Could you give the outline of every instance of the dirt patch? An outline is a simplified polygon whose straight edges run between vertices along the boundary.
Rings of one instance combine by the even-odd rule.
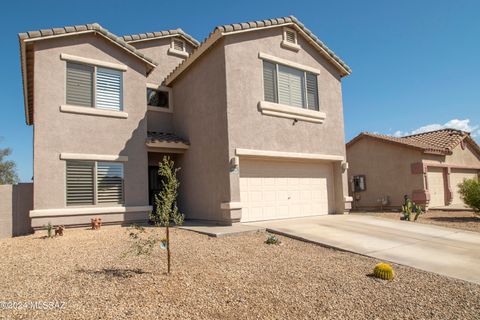
[[[0,309],[0,318],[56,319],[150,319],[155,318],[178,319],[440,319],[477,319],[480,312],[480,286],[470,283],[394,264],[396,278],[388,283],[368,276],[378,260],[281,237],[282,245],[265,245],[267,235],[263,233],[245,236],[214,238],[182,230],[172,230],[173,274],[165,275],[165,251],[158,248],[149,257],[123,256],[130,246],[126,228],[108,227],[98,231],[80,230],[66,230],[65,236],[53,239],[39,239],[39,235],[0,240],[1,263],[0,268],[0,301],[23,302],[65,302],[63,309],[41,310],[28,309],[20,310]],[[150,229],[155,233],[163,234],[163,229]]]
[[[461,229],[471,231],[480,232],[480,216],[476,215],[470,211],[450,211],[430,210],[426,213],[421,215],[417,221],[419,223],[433,224],[446,227]],[[358,214],[370,216],[374,216],[388,218],[396,220],[400,220],[403,215],[399,212],[356,212],[352,214]]]

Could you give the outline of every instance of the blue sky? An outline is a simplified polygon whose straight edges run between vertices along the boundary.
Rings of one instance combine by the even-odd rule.
[[[0,97],[2,112],[0,118],[0,148],[10,147],[14,150],[11,158],[17,162],[18,171],[22,181],[29,181],[32,176],[32,128],[25,125],[17,33],[37,29],[96,22],[118,35],[156,31],[180,27],[201,41],[216,25],[294,15],[354,69],[352,75],[343,79],[343,89],[346,137],[347,141],[362,131],[367,131],[398,135],[450,126],[472,131],[478,142],[480,138],[480,44],[479,40],[480,28],[480,1],[282,1],[186,1],[98,1],[76,5],[67,1],[7,1],[2,6],[0,25],[4,37],[0,58],[4,62],[0,78]]]

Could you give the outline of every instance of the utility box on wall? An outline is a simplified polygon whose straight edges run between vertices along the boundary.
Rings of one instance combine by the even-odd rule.
[[[29,211],[33,209],[33,183],[21,183],[16,185],[0,185],[0,238],[8,238],[14,236],[24,235],[32,232],[31,224],[31,220],[29,216]]]

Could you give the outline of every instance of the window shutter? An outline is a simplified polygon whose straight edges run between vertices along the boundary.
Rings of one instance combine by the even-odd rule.
[[[66,83],[66,103],[70,105],[90,107],[93,107],[92,89],[93,85],[93,78],[94,68],[90,66],[67,62]]]
[[[114,163],[98,162],[97,165],[97,197],[98,203],[123,203],[123,164],[119,163]]]
[[[264,97],[265,101],[272,102],[277,102],[276,73],[276,65],[272,63],[265,61],[263,63],[263,69],[264,91]]]
[[[319,110],[318,91],[317,79],[317,75],[311,73],[307,73],[306,76],[307,98],[308,105],[308,109],[315,110]]]
[[[78,161],[67,161],[66,167],[67,167],[66,181],[67,187],[67,205],[89,205],[94,204],[94,162]]]
[[[304,73],[305,72],[281,65],[278,65],[278,91],[279,103],[298,107],[304,107]]]
[[[121,71],[114,70],[103,68],[98,67],[96,75],[96,108],[102,109],[113,110],[119,111],[122,110],[122,79],[123,75]]]

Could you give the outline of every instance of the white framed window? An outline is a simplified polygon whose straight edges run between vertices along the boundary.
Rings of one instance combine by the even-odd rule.
[[[91,161],[81,160],[66,160],[66,202],[67,206],[75,206],[94,205],[107,203],[114,204],[124,204],[124,167],[123,163],[115,162]]]
[[[67,105],[93,108],[112,111],[123,111],[123,71],[115,69],[67,61],[66,66],[66,103]]]
[[[318,85],[317,74],[285,65],[277,63],[271,61],[263,60],[264,101],[276,103],[289,106],[319,111]]]
[[[147,109],[150,111],[173,112],[173,101],[172,92],[171,88],[154,84],[148,83],[147,84],[146,92],[147,96]]]
[[[296,51],[296,52],[300,50],[300,46],[298,45],[298,41],[297,32],[293,28],[289,28],[285,27],[284,29],[283,27],[283,39],[281,43],[281,47],[291,50]]]

